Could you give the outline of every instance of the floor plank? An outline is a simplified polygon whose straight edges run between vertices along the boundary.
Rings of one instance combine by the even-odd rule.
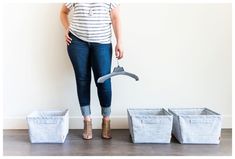
[[[110,140],[105,140],[100,137],[101,130],[97,129],[93,130],[93,140],[83,140],[81,137],[82,130],[78,129],[73,129],[69,131],[69,133],[64,144],[32,144],[29,142],[28,131],[26,130],[3,130],[3,154],[6,156],[170,156],[232,156],[232,129],[226,129],[222,130],[221,144],[217,145],[187,145],[179,144],[175,138],[173,137],[170,144],[133,144],[130,137],[129,130],[127,129],[113,129],[112,134],[113,138]]]

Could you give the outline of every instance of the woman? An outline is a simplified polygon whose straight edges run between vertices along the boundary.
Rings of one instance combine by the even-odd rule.
[[[112,97],[111,83],[110,79],[102,83],[97,83],[97,79],[102,76],[110,73],[112,56],[111,29],[113,27],[116,39],[115,54],[117,59],[121,59],[123,56],[123,52],[120,20],[119,9],[119,5],[115,3],[65,3],[62,7],[60,14],[61,21],[64,27],[65,33],[65,38],[67,45],[67,50],[74,69],[76,79],[77,91],[81,112],[84,118],[84,129],[82,135],[84,139],[92,139],[92,123],[90,107],[90,94],[91,72],[91,68],[92,68],[97,89],[99,101],[101,106],[101,112],[103,117],[102,122],[102,132],[101,137],[105,139],[111,139],[110,119],[111,109],[111,95]],[[73,10],[73,15],[71,23],[69,23],[68,17],[70,10]]]

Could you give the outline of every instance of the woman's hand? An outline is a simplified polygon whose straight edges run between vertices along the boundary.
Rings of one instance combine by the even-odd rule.
[[[69,29],[66,29],[65,32],[65,39],[68,46],[71,42],[73,40],[71,39],[73,38],[69,37]]]
[[[115,54],[117,59],[119,59],[123,58],[123,54],[124,52],[123,47],[121,43],[117,43],[115,47]]]

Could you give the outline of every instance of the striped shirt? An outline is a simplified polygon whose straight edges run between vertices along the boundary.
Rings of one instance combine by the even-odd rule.
[[[111,26],[111,22],[110,11],[114,8],[118,6],[118,4],[116,3],[65,3],[66,7],[70,10],[74,9],[73,10],[73,14],[70,26],[69,27],[69,31],[73,34],[80,39],[88,42],[103,43],[103,44],[107,43],[111,43],[112,31]]]

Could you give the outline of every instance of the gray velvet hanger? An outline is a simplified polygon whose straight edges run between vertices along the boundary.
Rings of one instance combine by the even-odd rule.
[[[112,73],[111,73],[98,78],[97,82],[100,83],[102,83],[108,79],[114,76],[121,75],[125,75],[135,79],[137,81],[139,80],[138,76],[132,73],[126,72],[123,67],[120,67],[119,65],[118,58],[117,61],[118,66],[116,68],[115,66]]]

